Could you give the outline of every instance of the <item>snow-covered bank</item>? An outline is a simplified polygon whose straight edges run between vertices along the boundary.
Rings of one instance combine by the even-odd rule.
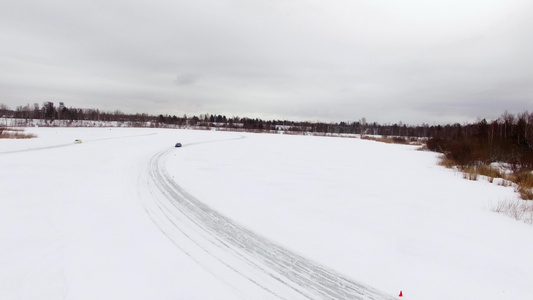
[[[526,299],[533,291],[531,269],[533,265],[527,258],[533,249],[532,227],[490,211],[489,204],[499,200],[516,198],[513,189],[482,182],[465,181],[461,176],[436,165],[436,154],[416,151],[410,146],[389,145],[355,139],[156,129],[28,128],[39,136],[31,140],[0,140],[0,221],[0,268],[0,298],[81,299],[111,298],[150,299],[198,298],[221,299],[249,298],[259,292],[240,289],[234,274],[216,276],[193,261],[164,236],[146,213],[142,204],[149,192],[137,183],[148,162],[159,151],[170,148],[179,140],[185,147],[175,149],[167,161],[167,171],[181,187],[200,200],[236,222],[299,254],[389,294],[396,294],[402,289],[405,299]],[[83,144],[74,144],[74,139],[81,139]]]

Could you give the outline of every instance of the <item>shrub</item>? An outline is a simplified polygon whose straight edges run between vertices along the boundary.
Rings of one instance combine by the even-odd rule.
[[[473,153],[473,148],[471,144],[467,142],[459,141],[453,141],[447,146],[446,156],[449,158],[454,160],[458,165],[463,166],[471,165],[475,164],[475,160],[473,158],[472,151]]]
[[[400,144],[407,144],[409,143],[408,140],[402,137],[393,137],[392,140],[393,143]]]
[[[364,136],[360,139],[376,141],[385,143],[402,144],[409,144],[409,141],[406,139],[402,137],[376,137],[368,136]]]
[[[433,139],[429,139],[426,143],[427,148],[431,151],[444,153],[446,150],[449,142],[443,139],[437,138],[431,138]]]

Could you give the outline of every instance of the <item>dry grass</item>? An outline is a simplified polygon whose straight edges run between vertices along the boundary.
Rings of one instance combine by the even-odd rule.
[[[1,128],[0,129],[0,139],[28,139],[38,137],[34,134],[30,133],[24,133],[24,129],[3,127]]]
[[[500,169],[492,167],[489,165],[483,164],[476,166],[470,166],[460,167],[454,160],[442,155],[438,164],[447,168],[452,168],[456,167],[463,172],[463,178],[469,180],[478,180],[480,176],[484,176],[491,184],[497,178],[502,180],[498,180],[498,185],[507,187],[515,185],[515,189],[523,200],[533,200],[533,172],[529,171],[514,172],[509,174],[502,173]]]
[[[533,173],[529,171],[524,171],[520,172],[515,172],[510,175],[510,180],[517,184],[516,190],[520,195],[522,199],[527,200],[533,200]]]
[[[481,175],[486,176],[493,179],[496,178],[504,178],[504,174],[502,174],[500,170],[489,165],[487,165],[483,164],[476,168],[478,173]]]
[[[533,203],[529,201],[513,200],[506,200],[504,201],[500,201],[495,205],[491,209],[496,212],[504,214],[517,220],[521,220],[529,224],[533,224]]]
[[[493,183],[495,178],[499,178],[506,179],[506,176],[500,172],[501,171],[488,165],[482,164],[484,165],[474,166],[469,166],[462,168],[464,175],[463,177],[466,179],[473,180],[477,180],[478,176],[485,176],[488,180],[489,182]]]
[[[477,180],[479,175],[480,175],[475,167],[471,166],[468,166],[462,169],[463,174],[463,178],[466,179],[475,181]]]
[[[498,184],[499,186],[508,187],[513,185],[514,184],[510,181],[505,179],[502,179]]]
[[[442,155],[438,163],[441,166],[443,166],[447,168],[452,168],[456,166],[457,165],[455,161],[446,157],[445,155]]]

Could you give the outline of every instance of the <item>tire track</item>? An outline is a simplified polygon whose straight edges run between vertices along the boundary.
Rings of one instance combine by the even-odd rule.
[[[172,149],[160,151],[150,159],[146,176],[139,179],[147,187],[150,193],[149,197],[142,197],[145,210],[160,229],[178,248],[214,275],[223,280],[228,271],[236,274],[228,283],[244,294],[250,293],[251,290],[260,291],[261,298],[284,299],[396,299],[371,287],[354,281],[335,271],[288,250],[238,224],[201,202],[178,185],[166,171],[165,162]]]

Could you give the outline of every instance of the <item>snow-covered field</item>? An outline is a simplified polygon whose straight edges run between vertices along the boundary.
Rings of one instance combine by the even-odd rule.
[[[401,290],[405,299],[529,299],[533,293],[533,227],[490,210],[498,201],[517,199],[513,189],[482,181],[467,181],[459,174],[436,165],[437,154],[418,151],[414,147],[384,144],[360,139],[161,129],[103,128],[27,128],[39,138],[28,140],[0,140],[0,299],[239,299],[356,298],[348,291],[363,291],[362,299],[397,298]],[[182,142],[183,148],[173,148],[176,142]]]

